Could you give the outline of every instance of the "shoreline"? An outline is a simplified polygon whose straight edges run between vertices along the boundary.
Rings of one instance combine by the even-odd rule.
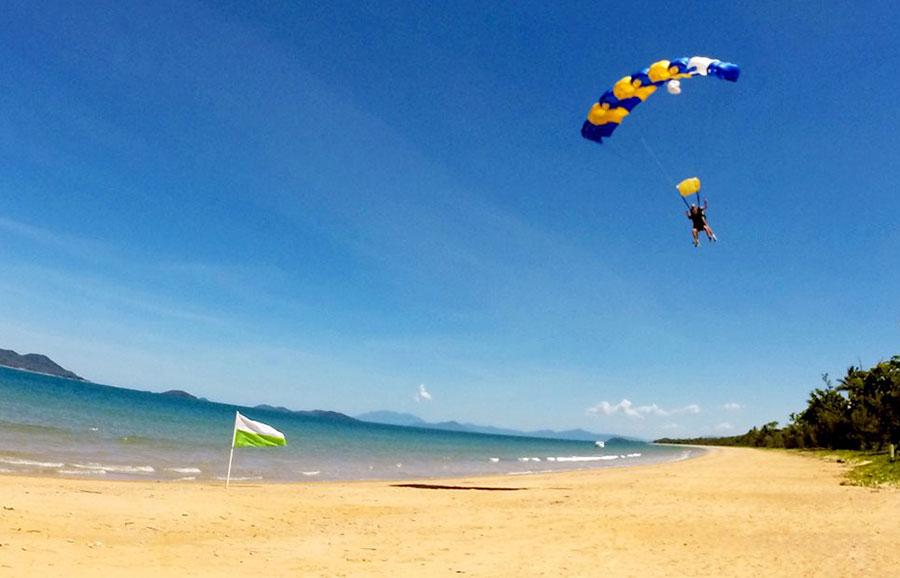
[[[567,469],[512,471],[497,473],[475,473],[452,475],[441,475],[410,477],[381,477],[334,479],[317,479],[313,476],[295,480],[285,480],[232,476],[231,486],[247,483],[257,486],[276,485],[332,484],[353,483],[416,484],[422,482],[459,480],[464,479],[529,478],[536,476],[550,476],[580,473],[600,472],[613,469],[627,469],[658,466],[697,459],[702,457],[714,450],[714,446],[680,446],[676,444],[656,444],[646,442],[651,445],[666,445],[670,447],[688,447],[696,453],[640,463],[611,462],[601,465]],[[0,470],[0,480],[8,478],[69,481],[76,482],[81,481],[100,484],[113,483],[138,483],[176,485],[180,484],[205,485],[212,487],[224,486],[226,482],[225,475],[214,478],[198,478],[191,476],[167,479],[136,476],[132,477],[122,476],[108,477],[92,474],[79,475],[54,471],[25,473],[7,470]]]
[[[231,480],[258,483],[294,483],[360,481],[414,481],[422,479],[451,479],[488,476],[529,476],[554,473],[603,470],[613,468],[627,468],[693,459],[709,450],[703,448],[642,443],[631,447],[611,447],[596,453],[575,445],[559,448],[531,448],[495,453],[489,450],[462,456],[455,461],[441,460],[438,454],[406,460],[403,455],[371,457],[355,454],[343,460],[327,455],[314,457],[302,463],[290,461],[303,455],[257,454],[252,458],[273,457],[270,461],[243,462],[237,459]],[[227,453],[216,457],[220,460],[212,461],[209,454],[147,453],[131,456],[108,453],[120,449],[107,444],[105,454],[81,451],[79,455],[38,451],[0,452],[0,476],[20,476],[36,478],[109,481],[126,480],[152,482],[224,483],[227,470]]]
[[[554,470],[521,471],[500,473],[476,473],[456,475],[384,478],[336,479],[272,480],[260,479],[241,479],[232,475],[231,486],[250,485],[254,487],[317,484],[415,484],[420,482],[466,480],[491,480],[499,478],[526,478],[549,476],[563,476],[571,474],[587,474],[613,470],[649,468],[695,460],[715,452],[719,448],[715,446],[681,446],[677,444],[657,444],[646,442],[650,445],[664,445],[670,447],[688,447],[694,450],[701,450],[695,454],[642,463],[612,463],[601,466]],[[87,475],[81,476],[51,472],[45,473],[24,473],[8,471],[0,473],[0,488],[4,479],[18,479],[24,483],[30,480],[95,483],[100,485],[121,483],[130,484],[175,485],[207,486],[211,488],[224,487],[226,481],[224,476],[213,479],[192,479],[186,478],[160,479],[141,477],[117,477],[107,478]]]
[[[164,576],[222,576],[239,570],[273,576],[562,576],[900,576],[900,561],[894,554],[900,533],[895,517],[900,508],[900,491],[841,486],[842,465],[808,457],[746,448],[713,448],[697,458],[657,464],[523,476],[497,476],[395,482],[373,481],[274,483],[222,483],[121,481],[0,476],[0,523],[9,530],[0,539],[0,574],[81,577],[101,575]]]
[[[278,485],[321,483],[384,483],[391,484],[412,483],[444,480],[509,478],[530,478],[536,476],[548,476],[587,472],[600,472],[613,469],[628,469],[655,466],[697,459],[709,453],[709,448],[701,446],[692,446],[695,453],[639,463],[608,462],[603,465],[587,466],[577,468],[510,471],[490,473],[475,472],[452,474],[440,474],[402,477],[318,478],[320,472],[301,472],[303,479],[269,479],[251,476],[231,475],[231,485],[246,483],[263,486],[271,484]],[[78,475],[72,471],[22,472],[0,469],[0,478],[40,479],[66,481],[82,481],[102,484],[123,482],[127,483],[207,485],[211,487],[224,486],[227,480],[224,474],[212,478],[206,477],[201,478],[191,475],[168,478],[141,476],[136,474],[125,475],[116,471],[111,478],[99,473],[91,473],[92,468],[101,469],[112,469],[123,466],[88,466],[73,464],[75,468],[85,468],[85,473]],[[65,465],[54,461],[53,466]],[[136,466],[124,466],[130,468]]]

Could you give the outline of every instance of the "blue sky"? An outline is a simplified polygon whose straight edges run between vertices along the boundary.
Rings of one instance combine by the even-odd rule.
[[[736,433],[800,410],[823,372],[839,378],[850,364],[870,365],[900,352],[898,144],[896,9],[889,2],[753,3],[648,2],[632,4],[517,2],[270,2],[225,2],[7,3],[0,47],[0,336],[0,347],[40,353],[97,382],[156,391],[178,388],[218,401],[338,410],[352,415],[380,408],[414,413],[429,421],[454,420],[519,428],[583,428],[649,437]],[[581,139],[580,127],[593,101],[616,80],[659,59],[706,54],[742,66],[738,84],[700,78],[684,81],[680,97],[659,92],[634,112],[604,146]],[[699,175],[720,242],[695,249],[673,181]]]

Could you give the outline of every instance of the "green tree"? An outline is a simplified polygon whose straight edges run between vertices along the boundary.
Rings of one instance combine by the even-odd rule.
[[[806,409],[798,414],[791,414],[789,426],[779,429],[777,422],[770,422],[760,428],[754,427],[742,435],[723,438],[698,438],[694,440],[666,440],[685,442],[762,447],[806,448],[821,447],[835,449],[883,449],[888,443],[900,444],[900,355],[895,355],[888,361],[881,362],[867,370],[851,366],[836,388],[826,373],[821,377],[825,387],[812,390]]]
[[[798,419],[803,435],[804,446],[809,447],[842,448],[853,448],[856,444],[851,438],[851,424],[848,400],[839,392],[833,386],[825,373],[822,380],[827,384],[824,389],[815,389],[810,395],[807,408],[799,414]]]
[[[851,366],[838,389],[848,394],[849,417],[852,428],[852,436],[859,447],[881,449],[888,444],[900,441],[900,356],[894,356],[891,360],[879,363],[867,371]]]

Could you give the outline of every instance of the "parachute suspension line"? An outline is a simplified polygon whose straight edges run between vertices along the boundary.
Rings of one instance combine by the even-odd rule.
[[[647,151],[656,163],[665,178],[670,184],[675,182],[674,180],[662,164],[660,160],[647,143],[645,139],[641,136],[641,141],[643,145]]]
[[[657,156],[647,143],[642,135],[640,139],[644,147],[656,163],[667,183],[674,186],[675,181],[674,180],[665,168]],[[687,208],[691,208],[685,198],[679,194],[679,196]],[[699,198],[699,191],[698,193],[698,200]]]
[[[633,159],[625,156],[609,145],[605,145],[603,150],[616,157],[623,162],[629,164],[636,169],[640,169],[640,165]]]

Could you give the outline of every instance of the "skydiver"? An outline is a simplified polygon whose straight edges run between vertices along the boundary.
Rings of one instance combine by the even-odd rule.
[[[700,230],[704,231],[710,241],[717,241],[716,237],[706,220],[705,211],[709,205],[705,199],[702,208],[698,207],[696,203],[692,203],[690,209],[686,213],[687,218],[692,221],[692,226],[693,242],[695,247],[699,247],[699,239],[698,235]]]

